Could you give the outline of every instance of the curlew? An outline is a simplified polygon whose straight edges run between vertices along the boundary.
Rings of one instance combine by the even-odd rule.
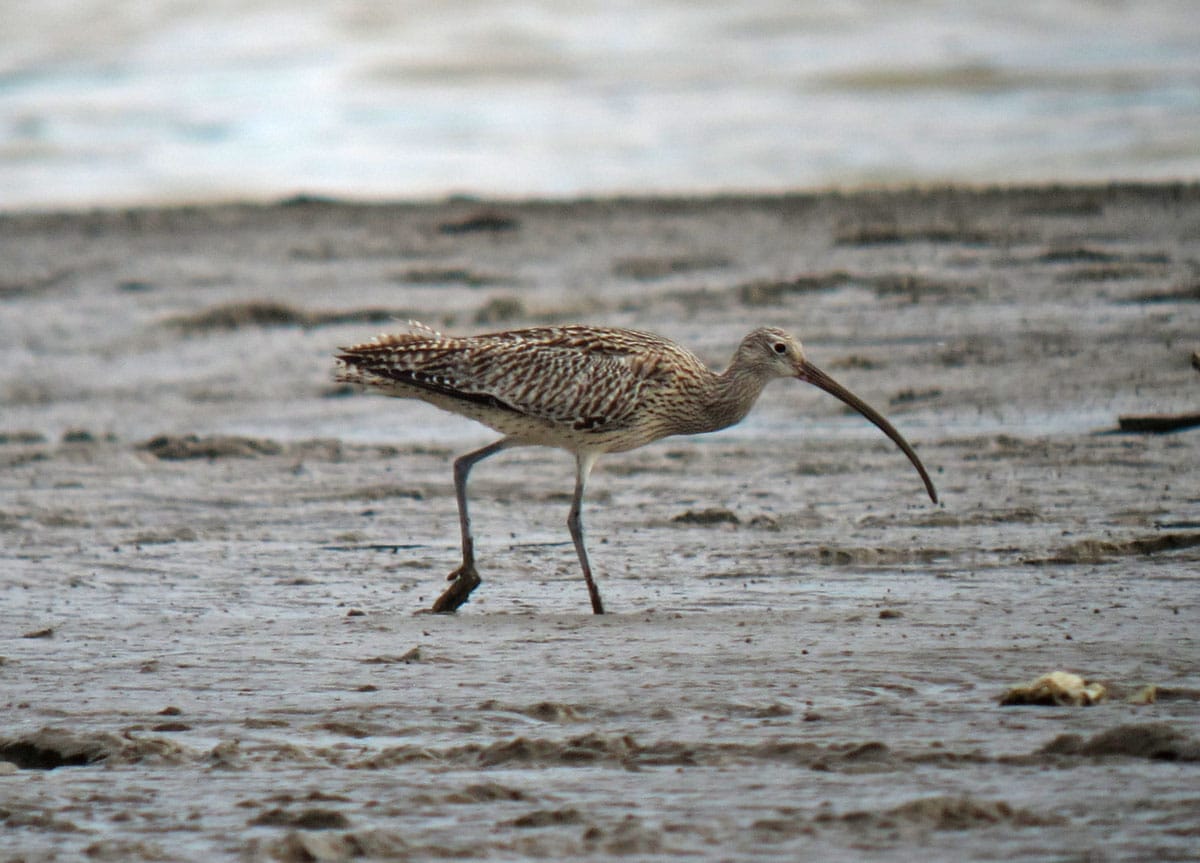
[[[575,487],[567,522],[595,614],[604,610],[585,546],[581,510],[586,483],[597,458],[604,453],[628,451],[668,436],[699,434],[731,426],[745,417],[767,383],[776,378],[797,378],[830,393],[862,414],[897,444],[917,470],[932,501],[938,497],[926,469],[907,441],[885,418],[806,359],[800,342],[779,328],[756,328],[742,340],[724,373],[714,373],[693,353],[664,337],[628,329],[581,326],[541,327],[462,337],[444,335],[420,323],[410,321],[409,332],[377,336],[372,341],[341,349],[338,378],[396,397],[420,399],[488,426],[504,435],[499,440],[456,459],[453,470],[461,533],[462,564],[447,577],[451,584],[434,603],[432,612],[454,612],[481,582],[476,566],[467,498],[468,474],[479,461],[511,447],[537,445],[567,449],[576,459]]]

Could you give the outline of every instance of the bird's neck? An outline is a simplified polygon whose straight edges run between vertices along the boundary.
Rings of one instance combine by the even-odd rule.
[[[703,415],[706,421],[704,431],[714,431],[731,426],[741,421],[748,414],[769,379],[735,363],[722,373],[712,375],[703,405]]]

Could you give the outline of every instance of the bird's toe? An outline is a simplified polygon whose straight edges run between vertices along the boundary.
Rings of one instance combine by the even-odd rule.
[[[473,566],[465,564],[452,572],[447,578],[452,582],[449,586],[434,603],[431,610],[435,613],[450,613],[454,612],[467,601],[471,592],[481,583],[481,579]]]

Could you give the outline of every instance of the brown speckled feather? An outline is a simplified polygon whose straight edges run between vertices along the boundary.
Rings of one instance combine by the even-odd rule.
[[[338,379],[365,384],[393,395],[420,398],[474,418],[506,433],[557,445],[546,437],[561,435],[570,449],[590,437],[601,450],[630,448],[677,431],[655,406],[667,396],[699,385],[714,376],[697,357],[672,342],[649,333],[632,330],[575,326],[534,328],[461,337],[446,336],[416,324],[412,332],[388,335],[343,350],[338,356],[344,367]]]

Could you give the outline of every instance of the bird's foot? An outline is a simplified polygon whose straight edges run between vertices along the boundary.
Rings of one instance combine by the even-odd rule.
[[[433,604],[431,611],[435,613],[453,613],[468,600],[470,594],[482,581],[472,564],[465,563],[447,576],[452,583]]]

